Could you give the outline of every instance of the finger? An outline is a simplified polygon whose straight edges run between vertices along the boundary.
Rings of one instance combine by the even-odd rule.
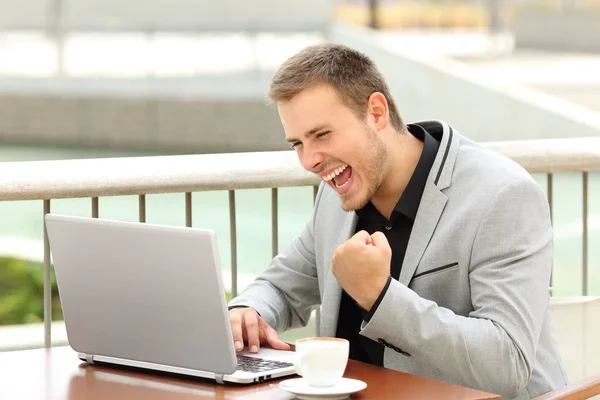
[[[368,232],[364,230],[362,230],[358,232],[352,237],[352,240],[356,241],[362,244],[372,244],[372,239]]]
[[[289,350],[291,349],[290,345],[282,341],[278,336],[277,332],[271,327],[263,320],[264,325],[262,329],[263,329],[268,345],[274,349],[283,350]]]
[[[386,250],[391,252],[391,249],[388,241],[386,236],[382,233],[382,232],[378,231],[371,235],[372,241],[374,246],[378,248]]]
[[[244,347],[244,342],[242,326],[242,316],[241,318],[242,312],[238,309],[234,309],[229,312],[230,321],[232,329],[234,344],[236,351],[241,351]]]
[[[254,310],[244,313],[244,323],[248,341],[248,347],[252,353],[257,353],[260,345],[259,335],[258,314]]]

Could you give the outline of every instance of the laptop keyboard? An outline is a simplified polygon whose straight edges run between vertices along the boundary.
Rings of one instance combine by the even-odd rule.
[[[237,355],[238,370],[248,372],[262,372],[282,368],[293,366],[293,364],[288,362],[284,362],[259,358]]]

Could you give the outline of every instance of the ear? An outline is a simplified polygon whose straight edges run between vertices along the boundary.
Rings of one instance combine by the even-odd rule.
[[[372,122],[377,130],[381,130],[387,127],[389,119],[389,112],[387,100],[383,94],[379,92],[375,92],[369,96],[368,103],[368,108],[367,115],[368,119]]]

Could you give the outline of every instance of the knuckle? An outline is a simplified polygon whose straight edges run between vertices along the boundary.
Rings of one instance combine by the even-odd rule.
[[[249,328],[254,328],[258,327],[258,322],[256,318],[247,318],[245,321],[246,327]]]
[[[241,321],[241,314],[234,309],[235,310],[231,310],[229,313],[230,322],[233,324],[239,324]]]
[[[243,312],[245,317],[251,316],[249,317],[257,316],[259,316],[258,315],[255,309],[251,307],[245,307],[247,308],[243,308]]]

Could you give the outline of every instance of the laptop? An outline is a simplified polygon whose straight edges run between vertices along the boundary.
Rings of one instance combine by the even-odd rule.
[[[69,344],[78,354],[80,359],[90,364],[104,364],[145,369],[209,379],[221,383],[249,384],[294,374],[293,352],[262,348],[256,355],[246,351],[236,354],[228,313],[215,232],[207,229],[178,227],[51,214],[46,214],[45,221]]]

